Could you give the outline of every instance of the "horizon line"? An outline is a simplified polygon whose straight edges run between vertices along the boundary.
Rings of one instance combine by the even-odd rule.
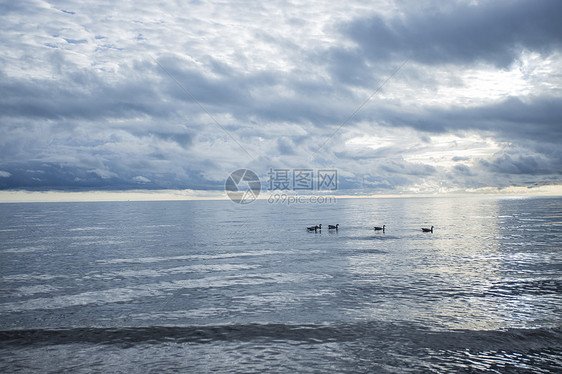
[[[37,191],[21,190],[0,190],[0,203],[66,202],[156,201],[229,200],[225,191],[219,190],[214,191],[202,190],[169,190],[99,190],[74,191],[54,190]],[[390,198],[435,197],[468,197],[472,196],[521,197],[562,197],[562,184],[546,184],[548,185],[530,186],[488,187],[473,189],[428,192],[430,191],[398,191],[391,193],[326,193],[330,191],[315,191],[318,193],[299,194],[294,191],[273,191],[269,194],[260,194],[257,200],[265,200],[270,196],[277,194],[284,194],[288,196],[316,196],[333,197],[337,199]]]

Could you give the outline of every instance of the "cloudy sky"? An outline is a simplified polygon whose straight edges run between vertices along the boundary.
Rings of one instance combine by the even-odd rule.
[[[514,1],[238,1],[87,1],[6,0],[0,2],[0,190],[101,190],[162,189],[222,190],[230,171],[248,167],[266,180],[269,168],[338,169],[339,190],[354,193],[392,193],[441,192],[558,184],[562,179],[562,1],[552,0]]]

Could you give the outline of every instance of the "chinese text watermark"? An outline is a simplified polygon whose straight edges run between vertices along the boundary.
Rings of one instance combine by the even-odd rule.
[[[333,196],[320,195],[314,196],[310,193],[316,191],[320,193],[324,193],[330,191],[336,191],[338,188],[338,173],[337,169],[288,168],[270,168],[267,174],[267,182],[263,184],[266,185],[270,195],[267,199],[268,203],[273,204],[318,204],[335,203],[337,199]],[[251,170],[247,169],[238,169],[230,174],[225,183],[225,190],[229,198],[234,202],[240,204],[248,204],[256,200],[260,194],[262,184],[257,174]]]

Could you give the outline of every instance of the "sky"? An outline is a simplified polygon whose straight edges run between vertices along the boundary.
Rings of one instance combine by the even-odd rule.
[[[401,194],[528,189],[562,185],[562,1],[553,0],[521,1],[301,1],[79,1],[0,0],[0,191],[108,191],[149,190],[223,191],[228,174],[245,167],[255,172],[266,186],[269,170],[337,170],[339,194]]]

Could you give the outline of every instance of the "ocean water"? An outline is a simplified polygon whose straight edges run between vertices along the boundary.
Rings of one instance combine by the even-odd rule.
[[[0,373],[116,372],[121,373],[181,372],[262,373],[375,373],[436,372],[556,373],[562,371],[562,198],[480,198],[455,198],[339,199],[334,203],[292,204],[257,201],[244,206],[225,201],[57,203],[0,204]],[[307,232],[306,227],[322,223],[323,231]],[[436,226],[433,233],[421,233],[421,227]],[[372,227],[386,224],[386,232],[375,232]],[[327,230],[327,225],[338,223],[339,231]]]

